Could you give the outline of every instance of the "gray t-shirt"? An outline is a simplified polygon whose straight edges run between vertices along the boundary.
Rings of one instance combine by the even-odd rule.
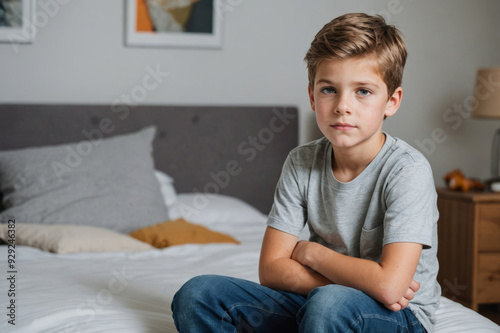
[[[310,241],[317,242],[339,253],[354,257],[368,259],[379,262],[383,245],[395,242],[410,242],[423,244],[423,249],[414,278],[422,286],[408,306],[428,332],[432,332],[435,321],[435,312],[438,308],[441,289],[436,279],[439,266],[437,258],[437,222],[438,218],[437,199],[431,167],[423,155],[403,141],[385,133],[386,140],[382,148],[370,164],[352,181],[345,183],[336,180],[332,171],[332,145],[325,137],[298,147],[291,151],[285,163],[277,186],[273,205],[267,222],[269,226],[298,237],[307,222],[311,234]]]

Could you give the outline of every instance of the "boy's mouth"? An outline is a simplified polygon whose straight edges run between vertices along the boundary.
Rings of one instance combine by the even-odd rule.
[[[355,126],[348,123],[336,123],[332,125],[329,126],[337,130],[344,131],[346,131],[351,130],[355,128]]]

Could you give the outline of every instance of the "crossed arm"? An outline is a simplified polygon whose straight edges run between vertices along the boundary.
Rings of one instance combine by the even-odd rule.
[[[284,290],[306,295],[312,290],[317,287],[333,283],[355,288],[364,292],[393,311],[397,311],[406,307],[421,285],[413,279],[422,249],[422,245],[415,243],[394,243],[388,244],[383,248],[380,263],[369,260],[351,257],[340,254],[318,243],[305,241],[297,242],[297,237],[278,230],[271,227],[267,227],[261,252],[259,267],[260,284],[276,289]]]

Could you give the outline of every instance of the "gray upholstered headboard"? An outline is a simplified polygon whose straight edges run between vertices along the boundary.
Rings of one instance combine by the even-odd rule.
[[[253,205],[266,214],[271,206],[275,187],[284,161],[289,151],[298,144],[298,116],[297,109],[293,107],[208,106],[151,106],[103,105],[34,105],[2,104],[0,108],[0,150],[4,150],[81,141],[96,138],[101,135],[105,137],[131,132],[149,125],[157,125],[158,131],[154,144],[154,155],[156,168],[165,172],[175,179],[175,187],[179,193],[190,192],[216,192],[237,197]],[[230,177],[222,177],[226,172]]]

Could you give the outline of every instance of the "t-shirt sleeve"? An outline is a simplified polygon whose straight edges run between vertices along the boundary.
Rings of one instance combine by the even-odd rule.
[[[432,245],[434,226],[437,222],[438,217],[437,202],[437,197],[431,169],[429,165],[425,163],[412,163],[401,168],[389,181],[385,195],[386,211],[384,219],[384,234],[383,245],[396,242],[407,242],[420,243],[426,248],[430,248]]]
[[[305,225],[307,218],[307,206],[305,198],[306,189],[304,188],[305,184],[300,179],[301,172],[298,161],[292,151],[287,158],[284,164],[281,175],[276,188],[273,205],[268,218],[267,225],[271,227],[298,237]]]

